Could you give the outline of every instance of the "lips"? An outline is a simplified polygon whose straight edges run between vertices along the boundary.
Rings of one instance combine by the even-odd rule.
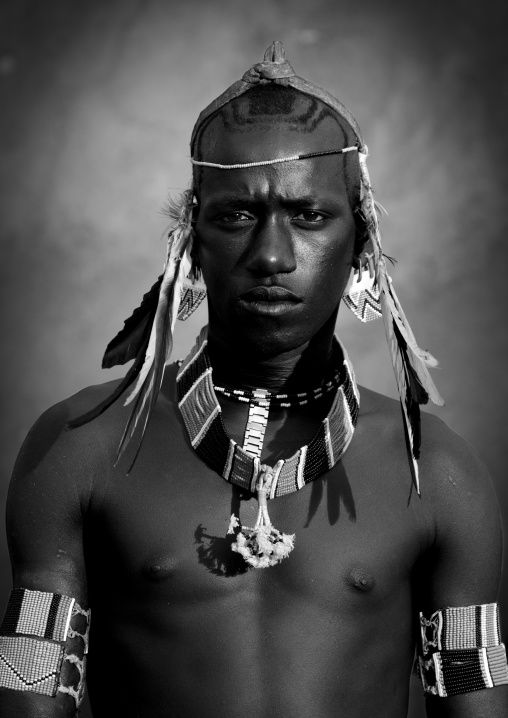
[[[302,299],[289,290],[285,288],[277,286],[257,286],[240,295],[240,301],[244,308],[248,311],[255,314],[267,316],[281,315],[294,310],[296,306],[302,302]]]
[[[245,301],[250,302],[259,302],[278,303],[282,302],[299,303],[303,301],[289,290],[285,288],[277,286],[258,286],[242,294],[240,298]]]

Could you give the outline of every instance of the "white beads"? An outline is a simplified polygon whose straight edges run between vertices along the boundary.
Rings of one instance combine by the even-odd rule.
[[[191,158],[191,163],[195,165],[227,170],[246,168],[269,165],[309,158],[331,154],[339,154],[358,150],[358,146],[352,146],[338,150],[310,153],[304,153],[299,155],[295,155],[267,160],[247,163],[225,164],[216,163],[196,160]]]

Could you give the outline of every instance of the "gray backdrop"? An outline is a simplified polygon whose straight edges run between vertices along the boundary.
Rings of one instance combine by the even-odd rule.
[[[45,408],[86,385],[119,376],[122,372],[100,370],[100,353],[159,273],[165,249],[159,239],[166,222],[159,212],[168,191],[185,188],[190,176],[188,148],[191,126],[201,109],[254,62],[274,38],[283,40],[296,72],[324,86],[353,109],[371,150],[370,172],[378,198],[390,213],[383,221],[385,251],[400,260],[392,275],[418,340],[441,359],[435,379],[448,404],[437,413],[479,450],[492,474],[504,515],[508,513],[505,404],[507,399],[505,304],[506,242],[505,171],[507,114],[505,36],[506,16],[499,1],[425,3],[334,0],[188,0],[184,2],[127,0],[0,0],[0,95],[1,198],[2,418],[0,499],[5,502],[9,477],[17,451],[31,424]],[[360,383],[395,397],[395,389],[381,323],[363,326],[343,309],[338,325],[354,362]],[[176,356],[183,355],[206,317],[204,313],[178,330]],[[5,601],[11,584],[3,532],[0,547],[0,600]],[[504,580],[504,625],[508,628],[508,582]],[[413,695],[412,718],[421,714],[420,697]]]

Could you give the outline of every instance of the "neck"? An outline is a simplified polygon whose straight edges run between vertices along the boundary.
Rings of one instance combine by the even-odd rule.
[[[311,340],[298,347],[272,354],[256,354],[252,346],[244,346],[230,337],[213,331],[213,327],[209,328],[208,350],[213,370],[214,383],[240,389],[253,389],[260,388],[276,391],[298,392],[312,389],[319,385],[324,378],[328,376],[337,364],[334,348],[333,335],[335,316]]]

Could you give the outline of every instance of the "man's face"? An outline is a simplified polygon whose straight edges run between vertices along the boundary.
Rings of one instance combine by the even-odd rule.
[[[268,356],[304,346],[336,312],[350,272],[354,249],[355,226],[346,188],[341,154],[252,168],[228,170],[204,168],[200,191],[200,204],[196,227],[198,258],[208,290],[211,335],[229,342],[239,340],[261,355]],[[311,133],[277,124],[240,133],[226,132],[218,122],[208,142],[205,160],[226,164],[250,162],[342,147],[335,123],[328,118]]]

